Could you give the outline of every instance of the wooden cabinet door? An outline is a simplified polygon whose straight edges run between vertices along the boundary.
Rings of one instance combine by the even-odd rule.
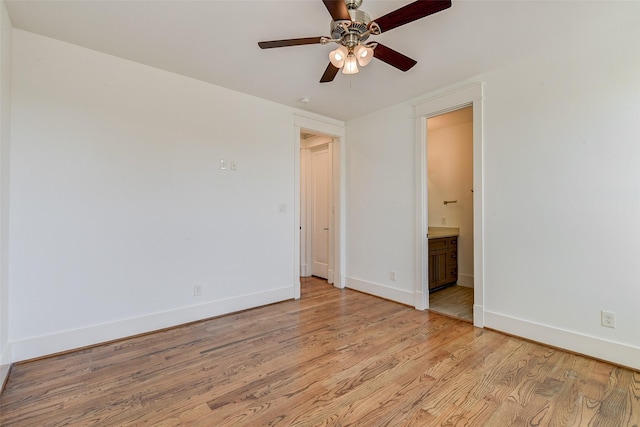
[[[437,249],[429,252],[429,289],[432,289],[447,283],[447,258],[448,252],[446,248],[444,249]]]
[[[440,238],[429,240],[429,288],[430,290],[441,286],[457,282],[458,275],[457,272],[457,237],[451,238]]]

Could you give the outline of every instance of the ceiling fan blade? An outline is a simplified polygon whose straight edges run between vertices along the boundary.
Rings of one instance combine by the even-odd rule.
[[[306,38],[300,38],[279,40],[267,41],[262,41],[258,43],[259,47],[263,49],[275,48],[293,46],[313,44],[319,44],[322,37],[308,37]]]
[[[334,21],[343,20],[351,20],[346,4],[344,0],[323,0],[323,2],[331,16]]]
[[[332,82],[334,79],[339,70],[340,69],[336,67],[331,63],[329,63],[325,71],[320,80],[320,83]]]
[[[379,43],[378,43],[374,50],[374,57],[380,60],[405,72],[414,66],[418,62],[398,52]]]
[[[451,5],[451,0],[418,0],[385,15],[373,21],[380,27],[381,32],[385,32],[395,28],[449,8]]]

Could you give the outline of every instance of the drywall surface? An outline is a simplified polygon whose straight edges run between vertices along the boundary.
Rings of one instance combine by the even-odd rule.
[[[0,2],[0,384],[4,383],[4,376],[6,369],[2,368],[11,362],[8,321],[9,311],[8,299],[9,291],[8,279],[9,199],[9,167],[11,107],[11,52],[12,28],[10,19],[4,2]]]
[[[640,369],[640,312],[636,309],[640,296],[637,261],[640,257],[640,144],[640,97],[640,56],[635,45],[627,41],[640,38],[640,29],[630,12],[617,21],[594,22],[593,32],[560,40],[520,61],[469,79],[484,82],[483,133],[483,191],[484,243],[484,291],[485,325]],[[348,275],[367,283],[382,283],[402,293],[408,289],[403,283],[389,283],[387,277],[390,264],[398,265],[397,277],[410,276],[415,271],[414,218],[411,214],[414,205],[413,150],[416,128],[407,103],[348,122],[348,144]],[[600,309],[616,312],[616,329],[600,325]],[[633,4],[619,5],[637,11]]]
[[[415,278],[413,253],[415,222],[414,187],[414,127],[413,108],[409,105],[399,105],[349,122],[347,129],[347,227],[347,287],[369,292],[394,300],[413,305],[414,297]],[[391,272],[396,273],[393,281]]]
[[[484,76],[485,86],[485,249],[485,308],[492,316],[487,325],[505,329],[511,317],[608,341],[640,348],[640,312],[636,309],[640,296],[637,261],[640,257],[640,167],[640,124],[640,99],[636,95],[640,89],[640,59],[637,48],[629,45],[628,40],[640,36],[639,26],[612,22],[608,28],[566,42],[547,51]],[[600,325],[601,309],[616,312],[618,324],[614,330]],[[640,359],[636,354],[635,367],[639,367]],[[587,348],[597,356],[598,348]]]
[[[15,359],[19,360],[281,300],[294,296],[294,159],[293,110],[277,104],[20,30],[14,30],[13,134],[11,160],[10,326]],[[201,288],[201,296],[194,296],[194,286]],[[227,169],[219,168],[224,159]]]

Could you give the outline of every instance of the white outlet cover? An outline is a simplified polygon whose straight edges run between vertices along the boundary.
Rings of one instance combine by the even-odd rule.
[[[602,310],[601,313],[601,325],[605,327],[614,328],[615,328],[615,313],[608,311]]]

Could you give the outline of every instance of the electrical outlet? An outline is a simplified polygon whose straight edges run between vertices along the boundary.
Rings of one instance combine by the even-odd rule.
[[[613,312],[602,310],[601,313],[601,325],[605,327],[614,328],[615,328],[615,313]]]
[[[194,285],[193,291],[193,295],[196,296],[201,296],[202,294],[202,285],[197,284],[199,285]]]
[[[446,218],[444,217],[442,217],[441,222],[442,225],[446,225]]]
[[[389,277],[391,281],[395,281],[396,279],[396,272],[394,271],[390,271],[389,273]]]
[[[233,171],[237,171],[237,162],[234,160],[232,160],[230,166],[230,170]]]

